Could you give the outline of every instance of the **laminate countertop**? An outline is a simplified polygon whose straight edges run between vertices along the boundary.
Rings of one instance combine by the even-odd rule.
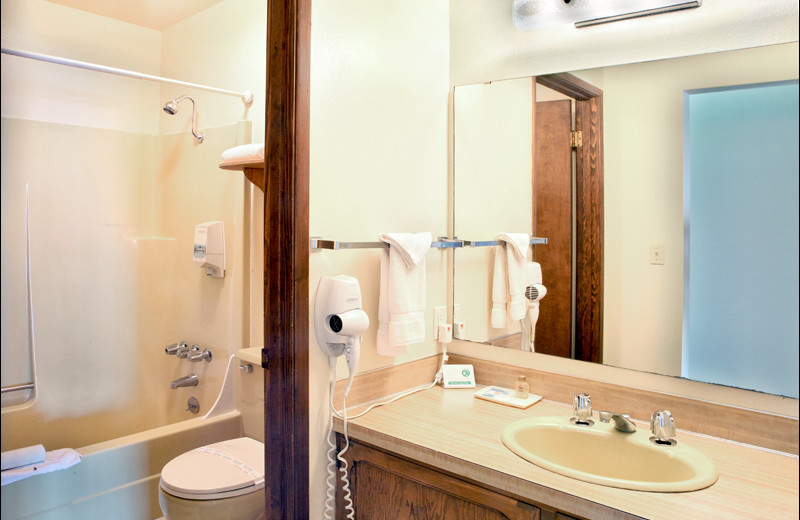
[[[502,430],[511,422],[531,416],[571,416],[571,406],[545,400],[523,410],[474,398],[474,389],[444,389],[437,386],[373,409],[364,416],[348,421],[349,439],[357,440],[535,503],[545,504],[566,513],[593,519],[645,518],[655,520],[698,519],[797,519],[800,514],[798,503],[799,494],[798,457],[679,430],[676,439],[700,450],[713,460],[719,472],[719,480],[709,488],[692,492],[664,493],[625,490],[588,483],[560,475],[527,462],[506,448],[500,438]],[[638,428],[649,428],[649,424],[636,420]],[[342,421],[336,420],[336,430],[342,433]],[[676,425],[680,427],[680,417],[675,417]]]

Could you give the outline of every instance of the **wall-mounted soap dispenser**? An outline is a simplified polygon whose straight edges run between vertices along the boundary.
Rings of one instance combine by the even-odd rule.
[[[223,277],[225,269],[225,246],[224,223],[221,221],[213,221],[200,224],[195,227],[193,259],[196,265],[205,269],[206,275],[213,277]]]

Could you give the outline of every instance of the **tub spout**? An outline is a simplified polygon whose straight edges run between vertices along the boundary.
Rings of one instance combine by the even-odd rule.
[[[181,387],[197,386],[199,381],[199,377],[195,374],[191,374],[180,378],[171,382],[170,387],[171,389],[175,389]]]

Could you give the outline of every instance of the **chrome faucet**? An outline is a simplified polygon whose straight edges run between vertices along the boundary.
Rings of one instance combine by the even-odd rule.
[[[187,357],[188,361],[193,362],[199,362],[204,360],[210,362],[212,358],[211,350],[207,348],[200,352],[198,348],[189,352]]]
[[[165,353],[168,355],[175,355],[183,348],[188,348],[187,341],[182,341],[184,342],[176,343],[172,344],[165,347]]]
[[[619,414],[603,411],[598,412],[600,422],[607,423],[613,420],[614,421],[616,430],[625,433],[632,433],[636,431],[636,425],[630,420],[630,416],[627,414]]]
[[[182,387],[197,386],[199,382],[199,377],[195,374],[190,374],[190,375],[182,377],[170,383],[170,389],[176,389]]]
[[[575,395],[573,403],[573,409],[575,416],[569,420],[574,424],[582,426],[591,426],[595,423],[591,420],[592,415],[591,396],[587,393],[583,393]]]
[[[176,354],[178,358],[184,359],[188,357],[190,353],[199,352],[201,348],[197,345],[193,345],[190,347],[184,342],[178,349]]]
[[[669,410],[659,410],[652,413],[650,424],[651,431],[654,435],[650,439],[653,443],[664,445],[674,445],[678,443],[674,438],[676,433],[674,420]]]

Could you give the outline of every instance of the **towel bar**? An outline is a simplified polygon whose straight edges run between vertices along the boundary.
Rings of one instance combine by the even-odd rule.
[[[12,385],[3,387],[2,388],[0,393],[4,394],[8,392],[12,392],[26,390],[31,390],[35,388],[35,384],[31,382],[27,383],[24,383],[16,385]]]
[[[317,237],[310,238],[310,246],[313,252],[323,249],[331,250],[354,249],[384,248],[388,248],[389,244],[381,241],[371,242],[346,242],[327,240]],[[495,240],[489,241],[474,241],[454,239],[449,239],[445,237],[440,237],[439,240],[431,243],[431,247],[440,249],[451,248],[496,246],[500,245],[500,241]],[[545,244],[549,243],[547,238],[531,237],[530,241],[530,245]]]

